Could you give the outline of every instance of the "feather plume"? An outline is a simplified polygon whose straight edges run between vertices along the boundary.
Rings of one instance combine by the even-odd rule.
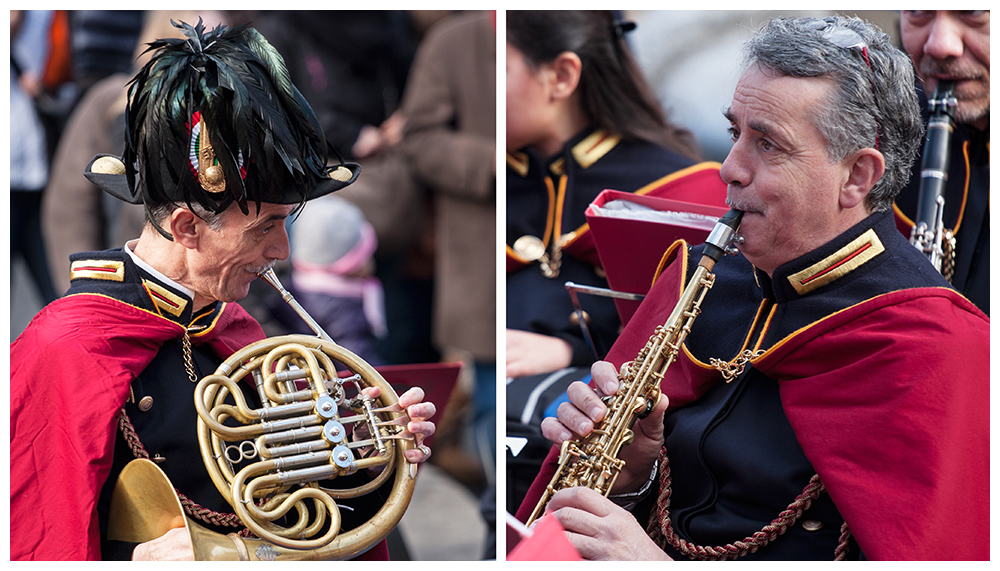
[[[245,27],[229,28],[220,25],[207,32],[201,19],[194,27],[184,22],[170,22],[183,32],[184,38],[165,38],[151,42],[146,50],[154,52],[150,60],[130,82],[126,121],[126,143],[123,155],[129,187],[142,192],[142,201],[148,204],[179,201],[188,204],[197,203],[217,213],[234,203],[246,214],[249,202],[276,202],[286,204],[306,201],[311,188],[328,181],[326,167],[329,151],[323,131],[313,111],[292,82],[280,54],[254,29]],[[225,177],[225,190],[213,194],[201,186],[189,160],[194,113],[199,111],[203,128],[207,128],[215,155]]]

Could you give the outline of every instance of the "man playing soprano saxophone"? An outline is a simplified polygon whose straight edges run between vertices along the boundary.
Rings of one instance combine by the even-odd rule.
[[[586,487],[561,489],[546,506],[587,559],[934,559],[986,559],[989,555],[989,456],[988,317],[952,289],[894,226],[891,201],[906,180],[923,131],[909,61],[880,30],[860,20],[835,17],[770,21],[746,46],[748,64],[726,113],[734,145],[721,170],[731,207],[743,211],[740,254],[715,264],[716,278],[680,356],[660,383],[663,393],[652,413],[634,426],[635,440],[621,452],[626,465],[608,499]],[[555,443],[587,435],[607,411],[600,398],[617,391],[616,367],[636,357],[655,327],[665,320],[701,250],[674,249],[675,262],[660,276],[605,361],[593,365],[593,388],[576,382],[556,417],[542,422],[543,433]],[[521,518],[532,510],[554,469],[548,462],[518,513]],[[733,376],[720,383],[722,369]]]
[[[11,347],[11,558],[44,560],[125,559],[192,559],[192,546],[185,528],[174,529],[157,539],[138,544],[107,541],[108,504],[118,475],[139,447],[164,470],[179,492],[214,514],[207,528],[232,511],[201,465],[193,400],[195,381],[211,373],[231,353],[264,336],[259,324],[234,302],[244,298],[257,274],[290,254],[285,220],[308,200],[336,191],[357,178],[358,165],[342,163],[327,167],[327,142],[311,109],[288,79],[281,56],[252,28],[207,30],[199,25],[177,24],[187,39],[154,41],[155,54],[130,85],[124,158],[100,157],[88,169],[87,176],[115,197],[146,206],[147,220],[141,236],[119,249],[73,255],[71,287],[67,295],[44,308]],[[431,454],[421,440],[434,433],[434,403],[424,402],[422,389],[413,388],[398,397],[418,446],[404,454],[409,462],[424,462]],[[368,496],[354,503],[355,513],[373,514],[381,507]],[[354,526],[346,509],[342,529]],[[119,424],[118,410],[125,410],[128,419]],[[367,555],[385,554],[384,545]],[[374,399],[379,388],[364,389]]]

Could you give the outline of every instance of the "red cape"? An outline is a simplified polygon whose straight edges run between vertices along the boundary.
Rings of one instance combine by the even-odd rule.
[[[862,302],[799,330],[753,361],[753,366],[779,382],[783,408],[806,455],[819,474],[866,557],[872,560],[987,560],[989,554],[989,319],[957,292],[941,288],[922,288],[892,292]],[[617,366],[635,357],[660,319],[667,315],[678,299],[685,255],[659,279],[607,358]],[[672,408],[699,398],[719,377],[717,372],[692,357],[685,349],[660,385]],[[527,518],[554,473],[558,450],[553,448],[517,514],[522,521]]]
[[[130,382],[146,367],[165,341],[182,337],[184,327],[165,318],[105,296],[93,294],[79,294],[57,300],[43,309],[11,347],[11,409],[10,426],[11,452],[11,560],[97,560],[101,558],[96,501],[110,470],[116,429],[115,415],[128,397]],[[264,336],[260,326],[238,304],[227,304],[213,327],[191,341],[196,344],[207,343],[221,359]]]

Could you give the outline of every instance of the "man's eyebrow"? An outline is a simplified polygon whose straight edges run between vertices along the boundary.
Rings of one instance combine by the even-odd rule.
[[[264,225],[270,223],[270,222],[283,221],[288,217],[287,215],[278,213],[273,213],[263,218],[258,218],[250,227],[256,227]]]
[[[766,136],[772,136],[772,129],[766,124],[754,121],[752,121],[747,124],[751,129],[762,134]]]
[[[756,121],[752,120],[748,123],[748,127],[754,131],[764,134],[765,136],[769,136],[773,134],[773,130],[769,125]],[[731,123],[735,124],[738,122],[735,114],[729,106],[722,110],[724,117]]]

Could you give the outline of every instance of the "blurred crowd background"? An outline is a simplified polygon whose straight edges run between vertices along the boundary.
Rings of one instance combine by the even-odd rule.
[[[122,154],[127,83],[145,60],[145,44],[157,38],[180,36],[170,21],[256,27],[284,57],[292,79],[314,109],[332,146],[345,160],[361,163],[363,175],[348,189],[309,203],[289,229],[292,256],[275,268],[282,282],[335,340],[374,365],[462,363],[458,381],[447,402],[436,402],[439,412],[431,463],[423,467],[410,507],[389,545],[393,560],[471,560],[495,558],[495,364],[496,58],[495,13],[491,11],[245,11],[11,10],[11,342],[41,308],[69,288],[69,254],[120,247],[141,232],[144,210],[104,195],[81,175],[88,162],[98,153]],[[260,322],[269,336],[311,332],[268,285],[258,282],[242,305]]]

